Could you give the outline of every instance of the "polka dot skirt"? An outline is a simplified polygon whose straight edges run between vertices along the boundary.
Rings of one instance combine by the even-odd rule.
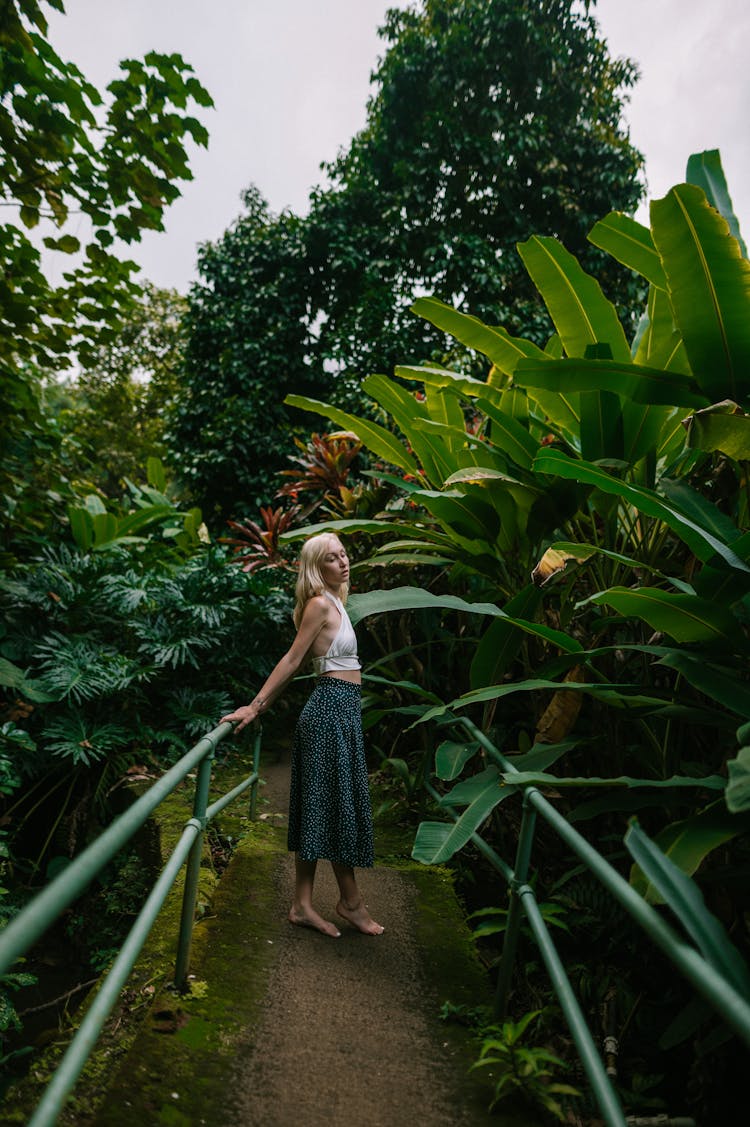
[[[361,719],[361,686],[338,678],[321,677],[298,718],[292,762],[289,814],[288,849],[298,853],[303,860],[326,859],[354,867],[371,867],[374,863],[372,818]]]

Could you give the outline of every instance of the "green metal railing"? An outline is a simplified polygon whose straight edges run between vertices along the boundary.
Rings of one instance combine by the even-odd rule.
[[[544,797],[535,786],[526,785],[523,792],[523,813],[516,852],[515,867],[511,868],[477,832],[471,835],[472,842],[510,886],[510,902],[495,997],[495,1016],[505,1017],[520,935],[522,912],[526,915],[592,1090],[607,1127],[627,1127],[623,1111],[536,900],[535,892],[528,882],[536,818],[542,817],[586,867],[620,904],[721,1018],[750,1046],[750,1005],[710,963],[663,919],[602,856]],[[505,774],[517,773],[517,769],[469,719],[455,718]],[[426,789],[438,802],[442,797],[426,779]],[[455,821],[459,817],[450,809]]]
[[[148,936],[183,865],[187,862],[176,956],[175,985],[181,990],[186,987],[190,960],[191,941],[205,828],[220,811],[250,788],[250,817],[255,818],[260,752],[261,730],[257,724],[253,746],[253,771],[240,784],[208,806],[213,758],[217,744],[234,729],[227,721],[209,732],[19,913],[0,935],[0,975],[4,974],[19,956],[24,955],[114,856],[130,840],[162,802],[196,769],[192,815],[140,912],[115,961],[96,994],[30,1121],[28,1127],[48,1127],[54,1123],[91,1053],[105,1023],[133,969]]]

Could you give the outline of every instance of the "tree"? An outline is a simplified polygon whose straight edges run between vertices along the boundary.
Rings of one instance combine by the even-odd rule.
[[[246,211],[220,239],[201,248],[198,265],[203,280],[191,289],[186,326],[188,336],[182,390],[170,414],[167,438],[171,460],[208,516],[212,508],[228,515],[253,512],[276,491],[274,473],[285,467],[295,425],[301,434],[303,415],[282,405],[285,394],[305,386],[313,395],[328,387],[328,377],[307,360],[313,348],[308,271],[303,237],[304,221],[289,212],[273,215],[258,190],[253,187],[242,195]]]
[[[106,100],[75,66],[60,59],[46,38],[47,22],[37,0],[6,0],[0,11],[0,203],[13,209],[25,229],[51,224],[56,231],[42,239],[49,251],[82,256],[67,274],[64,286],[52,286],[43,273],[39,251],[15,222],[0,224],[0,362],[7,365],[23,360],[54,368],[69,366],[75,351],[85,363],[94,346],[115,338],[120,314],[138,290],[133,278],[137,265],[116,255],[114,242],[137,243],[144,229],[161,230],[164,210],[180,193],[179,182],[191,178],[185,145],[186,136],[205,147],[208,131],[190,112],[193,106],[209,107],[212,99],[180,56],[149,53],[144,60],[126,59],[120,64],[122,75],[108,85]],[[73,215],[87,219],[90,235],[84,240],[63,230]],[[47,0],[51,8],[64,12],[63,0]]]
[[[176,396],[184,349],[184,318],[187,308],[187,300],[175,291],[161,289],[145,282],[142,297],[135,300],[116,339],[95,349],[87,368],[80,371],[75,380],[54,389],[54,406],[63,437],[69,472],[76,480],[87,479],[99,490],[114,499],[122,494],[124,476],[133,479],[141,473],[149,457],[161,457],[164,452],[163,438],[165,411]]]
[[[322,306],[327,314],[319,342],[322,354],[365,375],[424,355],[432,340],[406,311],[416,294],[430,292],[481,318],[503,323],[544,343],[551,327],[515,250],[516,243],[538,232],[556,236],[589,268],[603,269],[607,260],[585,242],[589,228],[611,208],[631,212],[640,200],[642,156],[632,148],[621,119],[625,94],[638,75],[631,61],[611,59],[589,8],[567,0],[424,0],[422,5],[390,11],[380,34],[389,46],[374,75],[375,91],[369,103],[367,125],[327,168],[332,185],[313,194],[309,226],[310,251],[322,288]],[[603,282],[626,318],[641,302],[628,273],[609,264]]]
[[[468,312],[545,342],[553,328],[514,248],[536,230],[557,236],[598,275],[627,321],[643,297],[631,275],[584,240],[589,229],[610,207],[631,211],[639,201],[641,157],[631,146],[621,120],[624,96],[637,77],[633,63],[611,60],[588,7],[570,0],[423,0],[407,10],[390,10],[381,33],[388,47],[375,75],[366,126],[326,169],[331,182],[312,191],[308,217],[272,216],[254,191],[247,196],[248,214],[200,259],[205,281],[192,294],[186,392],[171,430],[171,454],[207,509],[210,501],[229,511],[254,500],[269,501],[274,489],[260,470],[283,467],[288,419],[281,406],[284,392],[337,379],[333,399],[340,406],[356,397],[363,375],[393,371],[394,365],[444,355],[452,346],[445,335],[408,312],[418,294],[431,292]],[[272,438],[259,434],[260,419]]]

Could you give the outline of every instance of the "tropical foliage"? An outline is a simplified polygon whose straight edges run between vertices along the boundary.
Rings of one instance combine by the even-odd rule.
[[[639,811],[660,849],[677,869],[720,886],[747,854],[741,836],[750,828],[747,775],[750,692],[747,675],[750,562],[746,429],[750,404],[750,266],[737,230],[717,153],[703,153],[688,164],[688,181],[652,203],[650,228],[614,211],[593,227],[589,238],[648,282],[648,305],[631,341],[597,281],[557,239],[533,235],[518,251],[554,322],[555,332],[544,348],[427,297],[413,303],[415,312],[487,358],[486,380],[432,364],[397,367],[395,377],[369,376],[363,386],[400,432],[297,395],[290,400],[349,429],[405,479],[401,497],[379,521],[338,520],[329,526],[386,538],[369,562],[418,569],[426,583],[371,592],[352,598],[352,618],[433,608],[465,638],[464,684],[434,682],[413,689],[415,723],[441,726],[434,772],[448,787],[440,804],[457,812],[458,821],[425,821],[418,831],[413,855],[424,862],[443,862],[468,845],[477,828],[503,835],[493,812],[524,784],[553,788],[569,821],[593,825]],[[451,723],[474,713],[522,774],[505,776],[464,733],[450,736]],[[635,868],[631,879],[651,901],[672,900],[667,889]],[[746,937],[739,904],[725,921]]]

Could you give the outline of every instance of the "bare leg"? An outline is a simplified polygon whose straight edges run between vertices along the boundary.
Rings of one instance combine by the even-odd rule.
[[[298,926],[310,927],[332,937],[339,937],[340,933],[333,923],[328,922],[316,912],[312,905],[312,895],[317,862],[302,860],[297,853],[295,860],[296,880],[294,898],[288,917],[290,922]]]
[[[340,916],[365,934],[374,935],[381,935],[384,931],[383,926],[373,920],[370,916],[356,882],[353,869],[335,862],[331,862],[339,887],[340,897],[336,910]]]

